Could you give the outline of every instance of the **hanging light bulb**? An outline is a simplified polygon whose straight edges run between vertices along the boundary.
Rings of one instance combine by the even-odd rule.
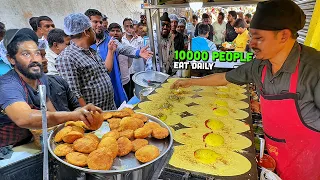
[[[189,4],[190,8],[194,11],[197,11],[201,9],[203,5],[203,2],[189,2]]]

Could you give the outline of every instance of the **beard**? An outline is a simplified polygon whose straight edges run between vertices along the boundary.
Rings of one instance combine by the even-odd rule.
[[[96,33],[96,39],[99,39],[100,40],[104,38],[104,31],[100,32],[102,33]]]
[[[42,64],[41,64],[37,62],[33,62],[30,64],[29,64],[27,68],[26,68],[16,60],[15,59],[16,63],[15,66],[16,66],[20,73],[22,74],[29,79],[35,80],[39,79],[43,76],[44,72],[43,73],[43,68]],[[40,67],[40,72],[33,72],[30,70],[32,67],[36,67],[36,66]]]

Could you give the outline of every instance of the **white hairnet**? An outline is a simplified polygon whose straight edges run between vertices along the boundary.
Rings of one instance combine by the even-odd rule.
[[[177,21],[178,23],[179,20],[177,15],[175,14],[170,14],[169,17],[170,21]]]
[[[86,30],[91,27],[91,23],[89,18],[85,15],[81,13],[73,13],[64,18],[64,32],[68,35],[75,35],[84,32],[84,30]]]
[[[179,18],[178,25],[179,26],[184,25],[182,26],[186,26],[186,20],[182,18]]]

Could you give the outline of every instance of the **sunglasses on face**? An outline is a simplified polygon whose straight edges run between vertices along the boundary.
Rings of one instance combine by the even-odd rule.
[[[164,26],[170,27],[170,23],[163,23],[161,24],[163,28],[164,27],[166,27]]]

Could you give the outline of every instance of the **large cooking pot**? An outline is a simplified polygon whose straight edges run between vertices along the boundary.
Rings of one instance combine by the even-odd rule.
[[[142,89],[149,87],[156,87],[158,86],[165,81],[166,81],[169,76],[168,74],[163,73],[156,71],[143,71],[135,74],[134,74],[132,78],[135,84],[135,94],[139,99],[139,94]],[[149,80],[149,84],[148,82]]]
[[[75,170],[77,175],[79,179],[92,180],[143,180],[150,180],[157,179],[165,165],[167,164],[171,156],[173,151],[172,147],[173,141],[173,137],[172,133],[170,129],[167,125],[157,118],[150,115],[143,113],[139,113],[148,117],[148,121],[152,121],[157,123],[169,130],[169,136],[163,140],[159,140],[152,138],[147,138],[150,144],[154,145],[158,147],[160,151],[160,156],[153,160],[147,163],[140,163],[135,157],[134,153],[131,153],[123,157],[117,157],[114,161],[113,165],[110,170],[105,171],[103,170],[93,170],[86,168],[79,167],[68,163],[62,158],[56,156],[53,152],[55,148],[58,144],[53,141],[55,136],[64,126],[63,124],[58,126],[50,135],[48,139],[48,149],[52,156],[69,169],[68,171]],[[99,138],[105,133],[110,131],[108,123],[104,122],[100,129],[96,130],[95,133]],[[80,177],[84,175],[84,178]]]

